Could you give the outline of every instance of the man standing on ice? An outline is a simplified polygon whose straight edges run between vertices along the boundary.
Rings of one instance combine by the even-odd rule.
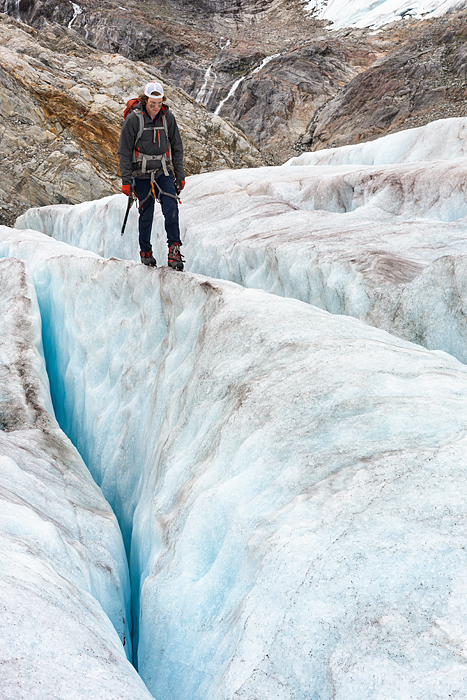
[[[183,270],[183,259],[180,253],[181,244],[179,225],[178,196],[185,184],[185,176],[183,164],[183,145],[175,118],[163,102],[164,92],[161,83],[153,82],[146,85],[144,92],[137,100],[131,100],[125,112],[126,117],[121,131],[118,150],[123,193],[130,197],[134,193],[139,203],[139,238],[141,262],[150,266],[157,266],[152,253],[151,234],[155,200],[160,201],[167,235],[168,249],[168,265],[177,270]]]

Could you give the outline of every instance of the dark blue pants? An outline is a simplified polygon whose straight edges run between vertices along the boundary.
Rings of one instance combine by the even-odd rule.
[[[160,199],[162,211],[165,221],[165,228],[167,236],[167,241],[169,246],[174,243],[181,243],[180,236],[179,224],[178,201],[173,197],[160,195]],[[147,198],[139,212],[139,243],[141,251],[147,252],[152,250],[151,241],[151,233],[155,202],[154,198],[152,195]],[[135,178],[134,185],[135,192],[137,197],[140,202],[146,198],[151,188],[151,183],[149,179]],[[155,180],[163,192],[169,193],[176,196],[174,181],[171,175],[167,176],[162,173]],[[156,186],[156,194],[158,190]]]

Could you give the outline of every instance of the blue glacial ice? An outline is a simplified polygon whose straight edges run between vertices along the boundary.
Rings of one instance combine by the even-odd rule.
[[[22,260],[12,258],[0,260],[0,314],[2,333],[0,339],[0,537],[1,697],[19,699],[66,698],[70,700],[95,697],[114,700],[116,686],[122,699],[150,698],[149,693],[127,658],[131,659],[130,610],[130,590],[128,570],[121,534],[116,518],[76,450],[54,420],[42,348],[40,315],[33,285]]]
[[[291,167],[211,174],[189,178],[182,207],[186,254],[191,271],[180,275],[164,267],[150,271],[135,261],[135,213],[123,238],[119,235],[125,200],[119,196],[98,202],[31,210],[18,224],[22,231],[0,227],[0,251],[7,281],[24,268],[32,301],[29,324],[35,324],[35,364],[29,373],[40,387],[41,404],[51,412],[48,383],[57,419],[83,459],[120,522],[121,540],[109,509],[75,451],[65,464],[78,464],[90,498],[98,499],[112,529],[82,516],[94,539],[88,556],[114,565],[113,589],[104,575],[85,589],[81,572],[92,568],[87,559],[73,571],[59,549],[48,565],[69,578],[69,606],[75,603],[74,585],[85,590],[100,616],[83,609],[75,616],[77,633],[59,643],[70,657],[86,648],[76,672],[99,680],[98,662],[111,652],[119,659],[104,678],[117,697],[140,680],[126,660],[115,602],[124,576],[123,541],[130,565],[134,662],[149,691],[160,700],[252,700],[256,698],[287,700],[439,700],[467,697],[465,586],[467,577],[466,514],[467,368],[443,350],[462,347],[465,228],[460,200],[462,165],[448,160],[383,166],[348,165]],[[27,430],[48,447],[46,427],[35,425],[25,386],[4,373],[6,412],[24,417],[21,429],[5,422],[5,439]],[[72,675],[52,660],[51,630],[35,653],[46,657],[52,672],[42,679],[49,697],[63,697],[56,689]],[[416,341],[438,338],[435,352],[363,322],[373,314],[379,325],[399,324]],[[32,616],[31,629],[10,631],[25,652],[24,688],[34,687],[34,671],[26,671],[32,631],[40,628]],[[444,187],[449,199],[443,211],[432,195]],[[344,211],[331,210],[333,201],[364,203]],[[304,208],[312,192],[328,209]],[[161,218],[157,218],[157,256],[162,263]],[[47,483],[46,495],[54,509],[55,483]],[[86,688],[77,698],[107,697]],[[136,684],[133,698],[146,697],[148,691]],[[48,601],[49,587],[43,584],[40,595]],[[26,229],[35,225],[50,236]],[[323,308],[310,304],[314,294]],[[18,533],[28,541],[18,519]]]

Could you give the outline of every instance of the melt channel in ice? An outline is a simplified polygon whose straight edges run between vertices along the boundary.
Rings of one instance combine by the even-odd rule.
[[[431,349],[445,350],[467,363],[467,327],[463,305],[467,294],[467,201],[466,118],[439,120],[424,127],[393,134],[365,144],[305,154],[280,167],[208,173],[190,177],[182,196],[181,212],[183,248],[188,270],[308,302],[333,313],[350,315]],[[127,199],[119,195],[75,206],[63,205],[30,210],[15,224],[21,228],[34,228],[58,239],[103,255],[138,260],[137,213],[133,208],[124,236],[119,236]],[[160,264],[166,264],[166,247],[162,215],[156,214],[153,236],[155,254]]]
[[[130,619],[130,590],[127,563],[119,526],[113,513],[76,450],[54,420],[41,342],[41,322],[34,286],[22,260],[10,258],[0,260],[0,617],[2,629],[0,647],[0,696],[6,700],[34,700],[141,699],[151,697],[126,655],[131,656]]]
[[[465,586],[467,581],[466,514],[467,369],[446,353],[432,352],[349,317],[334,315],[305,303],[194,274],[150,269],[131,261],[100,258],[35,232],[0,228],[0,256],[23,259],[34,284],[41,311],[44,348],[56,414],[118,516],[130,556],[137,668],[152,694],[160,700],[217,700],[258,698],[339,700],[440,699],[467,694]],[[258,255],[269,234],[274,241],[278,196],[283,198],[282,224],[298,210],[286,204],[288,192],[298,200],[297,168],[277,168],[278,179],[267,179],[272,170],[248,172],[230,173],[195,178],[192,191],[204,199],[218,223],[223,200],[227,233],[218,230],[225,243],[230,234],[240,268],[255,240],[236,228],[237,215],[252,197],[250,219],[243,218],[243,228],[264,226],[252,255]],[[74,217],[78,231],[68,235],[101,235],[89,226],[88,211],[100,218],[106,238],[102,246],[120,245],[122,200],[118,197],[84,207],[47,209],[45,217]],[[199,233],[199,245],[207,252],[209,239],[196,218],[186,229],[188,245],[195,252],[194,233]],[[304,169],[301,188],[317,187],[312,170]],[[192,193],[182,216],[200,213]],[[290,250],[295,250],[291,235],[286,237]]]

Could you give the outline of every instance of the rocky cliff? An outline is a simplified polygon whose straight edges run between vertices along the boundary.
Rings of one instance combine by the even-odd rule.
[[[97,198],[119,191],[117,146],[126,100],[133,96],[151,79],[163,77],[143,63],[135,63],[118,54],[109,54],[95,50],[78,36],[57,24],[49,24],[39,31],[0,14],[0,100],[2,120],[0,127],[0,147],[2,155],[0,191],[1,221],[11,223],[26,207],[56,203],[74,203]],[[234,127],[210,113],[182,91],[167,87],[168,103],[176,116],[184,140],[186,169],[189,174],[222,168],[259,166],[264,162],[255,144]]]
[[[353,48],[345,47],[341,42],[325,37],[278,55],[259,72],[248,77],[241,83],[233,98],[227,102],[220,113],[226,115],[254,138],[263,151],[271,156],[276,155],[281,162],[293,154],[293,145],[307,130],[311,117],[349,82],[358,74],[358,67],[349,63]]]
[[[170,96],[181,109],[177,117],[185,122],[189,173],[216,167],[240,167],[259,162],[280,163],[299,152],[372,139],[386,133],[423,124],[443,116],[465,116],[467,10],[424,21],[406,17],[379,30],[347,29],[336,31],[304,12],[304,3],[296,0],[238,0],[228,3],[223,0],[165,0],[156,4],[145,0],[83,0],[79,5],[68,0],[0,0],[0,7],[38,31],[29,39],[43,44],[40,52],[52,51],[48,68],[59,80],[71,80],[72,86],[84,86],[92,97],[86,101],[66,89],[67,99],[80,102],[77,111],[86,114],[86,134],[98,131],[94,94],[97,90],[101,102],[108,93],[112,128],[119,130],[120,106],[138,80],[157,76],[181,89]],[[90,60],[113,65],[121,57],[137,62],[133,83],[125,77],[119,93],[111,76],[107,91],[105,72],[101,82],[92,85],[78,60],[74,73],[61,70],[70,60],[58,58],[58,68],[52,70],[54,52],[64,44],[82,49],[60,48],[60,52],[89,52]],[[89,168],[95,168],[108,147],[92,147],[93,140],[100,144],[99,133],[88,143],[77,141],[90,157]],[[56,98],[52,110],[61,105],[65,114],[67,102]],[[229,121],[209,116],[198,104]],[[132,64],[123,62],[125,75],[129,77]],[[61,128],[68,129],[67,117],[62,117]],[[260,155],[249,139],[253,139],[261,151]]]
[[[304,12],[302,3],[294,0],[248,1],[229,2],[212,0],[194,3],[183,0],[167,0],[156,5],[134,0],[123,0],[117,4],[107,0],[98,4],[92,0],[84,0],[78,5],[67,0],[23,0],[14,6],[11,0],[0,0],[0,7],[42,32],[52,23],[57,23],[90,42],[101,51],[121,54],[129,59],[148,63],[166,80],[181,88],[197,101],[205,104],[209,110],[229,119],[257,142],[273,162],[279,162],[294,154],[293,143],[306,129],[316,109],[359,72],[345,54],[353,54],[355,47],[342,46],[336,41],[329,42],[323,34],[325,23],[317,21]],[[243,80],[241,88],[228,99],[231,90],[238,80]],[[262,67],[264,59],[273,56],[279,57]],[[275,93],[271,101],[271,89]]]
[[[402,32],[399,25],[371,35],[366,31],[366,41],[372,40],[386,47],[387,53],[364,72],[351,79],[321,110],[317,111],[302,142],[313,150],[371,140],[387,133],[424,125],[439,118],[466,116],[467,80],[467,12],[463,11],[432,20],[409,22]]]

